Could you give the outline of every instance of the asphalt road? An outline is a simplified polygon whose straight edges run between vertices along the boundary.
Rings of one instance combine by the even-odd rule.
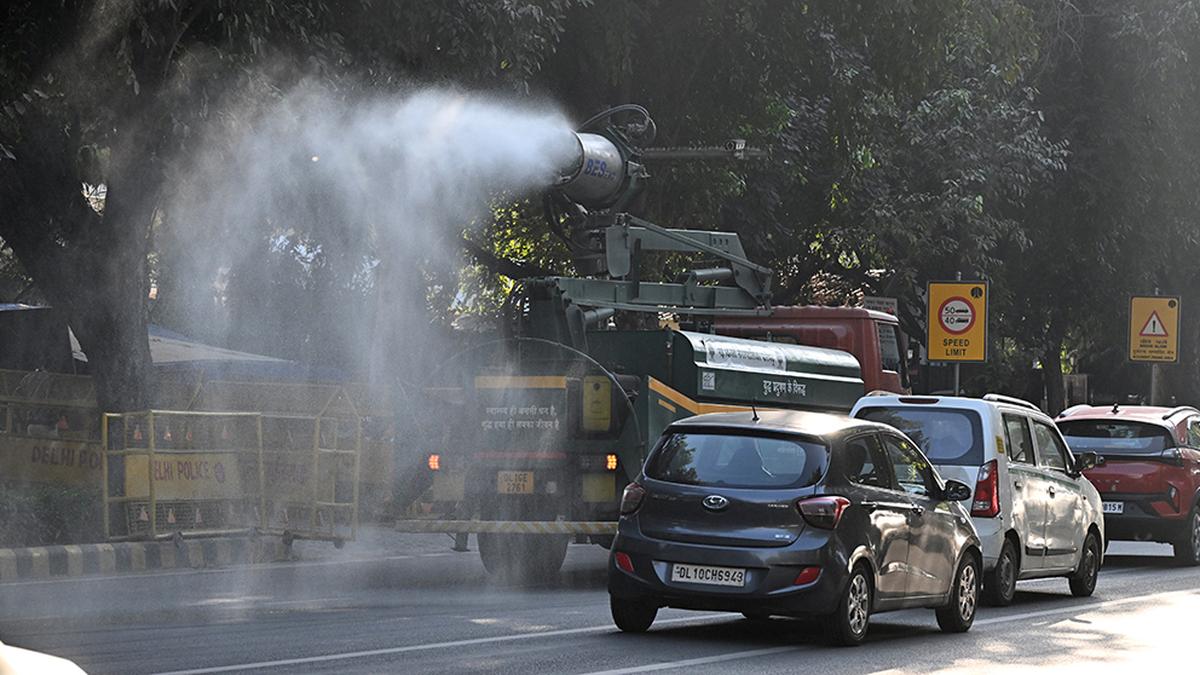
[[[1064,579],[1022,583],[1015,605],[1004,609],[983,608],[970,634],[941,635],[929,610],[875,615],[867,645],[852,649],[825,648],[814,623],[781,619],[759,624],[734,615],[663,610],[650,634],[622,635],[611,626],[604,586],[605,551],[596,547],[572,546],[562,575],[533,586],[504,585],[487,579],[475,554],[449,552],[447,539],[383,533],[365,545],[339,552],[310,549],[319,559],[257,567],[181,571],[0,585],[0,641],[70,658],[90,673],[389,673],[498,672],[527,673],[750,672],[777,673],[824,670],[841,673],[1001,672],[1042,668],[1056,672],[1118,672],[1194,661],[1195,617],[1200,614],[1200,568],[1173,567],[1166,546],[1114,543],[1093,599],[1072,599]]]

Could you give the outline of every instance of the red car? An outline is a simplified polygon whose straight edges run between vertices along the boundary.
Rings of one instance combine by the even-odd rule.
[[[1107,540],[1142,540],[1173,544],[1176,561],[1189,565],[1200,565],[1200,410],[1191,407],[1108,406],[1075,406],[1061,413],[1056,421],[1074,454],[1091,451],[1101,456],[1103,462],[1084,473],[1102,495]]]

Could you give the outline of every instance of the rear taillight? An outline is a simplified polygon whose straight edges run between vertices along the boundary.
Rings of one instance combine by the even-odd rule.
[[[620,515],[630,515],[637,511],[640,507],[645,496],[645,489],[640,485],[636,483],[630,483],[625,488],[621,499],[620,510]]]
[[[971,508],[971,515],[981,517],[993,517],[999,515],[999,488],[998,465],[995,459],[980,467]]]
[[[820,496],[801,500],[797,502],[797,508],[806,521],[811,525],[823,529],[835,529],[844,511],[850,504],[849,499],[839,496]]]
[[[623,571],[630,573],[634,572],[633,565],[630,556],[626,553],[618,551],[614,553],[614,561],[616,566]]]

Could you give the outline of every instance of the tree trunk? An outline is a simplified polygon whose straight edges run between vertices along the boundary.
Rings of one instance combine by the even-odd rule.
[[[95,379],[97,402],[103,411],[120,412],[150,407],[152,370],[146,324],[147,290],[147,257],[155,181],[147,168],[121,173],[108,183],[108,196],[101,216],[83,197],[79,171],[73,160],[80,152],[79,140],[62,131],[71,127],[53,115],[28,117],[15,152],[17,159],[0,163],[0,233],[50,303],[62,313],[78,337]]]
[[[1061,357],[1062,345],[1061,340],[1056,339],[1047,347],[1041,358],[1046,395],[1046,412],[1054,417],[1065,408],[1065,390]]]

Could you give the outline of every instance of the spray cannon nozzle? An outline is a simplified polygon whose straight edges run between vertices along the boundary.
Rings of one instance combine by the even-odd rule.
[[[614,203],[624,189],[628,172],[626,156],[614,141],[604,135],[593,133],[575,133],[576,152],[555,183],[555,187],[562,190],[572,201],[590,207],[602,207]]]

